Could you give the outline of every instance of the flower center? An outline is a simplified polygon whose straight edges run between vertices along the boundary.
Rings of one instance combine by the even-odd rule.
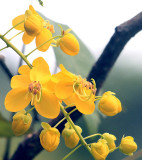
[[[32,96],[31,105],[34,105],[35,101],[38,102],[40,102],[41,98],[41,89],[42,91],[41,84],[38,82],[40,81],[35,81],[31,83],[30,83],[28,88],[29,92],[29,94],[30,92]]]

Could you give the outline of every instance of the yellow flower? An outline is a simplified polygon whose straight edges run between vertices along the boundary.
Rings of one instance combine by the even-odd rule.
[[[53,75],[53,77],[51,79],[54,83],[52,87],[54,88],[55,95],[60,99],[62,100],[68,105],[74,104],[79,111],[84,114],[91,114],[94,112],[95,106],[94,102],[95,96],[95,90],[93,84],[87,81],[85,80],[87,79],[82,79],[81,76],[78,76],[71,73],[65,69],[63,65],[60,65],[61,70],[62,71],[55,75]]]
[[[134,138],[130,136],[125,136],[127,137],[122,137],[121,143],[119,147],[120,151],[127,155],[133,155],[133,151],[134,153],[137,149],[137,145],[134,141]]]
[[[60,46],[61,50],[65,53],[69,55],[74,56],[78,54],[80,49],[79,43],[75,36],[73,34],[69,33],[67,33],[71,30],[69,29],[67,30],[62,32],[63,37],[57,40],[57,45]]]
[[[27,65],[21,66],[19,69],[19,73],[22,75],[17,75],[12,78],[11,81],[11,86],[12,90],[6,95],[5,102],[5,106],[8,111],[15,112],[22,110],[26,107],[27,107],[31,100],[31,105],[35,106],[35,108],[39,114],[47,118],[53,118],[57,117],[60,111],[60,108],[59,103],[57,97],[48,91],[47,83],[50,79],[51,78],[51,74],[49,70],[49,67],[45,60],[41,57],[40,57],[36,59],[32,62],[33,67],[31,70]]]
[[[116,148],[115,141],[116,141],[116,137],[114,135],[107,133],[105,133],[102,135],[103,137],[107,142],[107,144],[110,150],[112,150]]]
[[[29,114],[25,114],[26,112],[27,111],[23,110],[18,112],[13,116],[12,129],[13,131],[16,136],[18,136],[22,135],[29,129],[31,125],[32,119],[31,115],[28,113]]]
[[[114,93],[110,91],[106,92],[105,92],[102,97],[100,101],[99,102],[98,106],[100,111],[104,114],[108,116],[113,116],[117,114],[122,111],[122,108],[120,100],[113,95]]]
[[[96,160],[105,160],[109,153],[109,149],[107,143],[107,141],[103,139],[102,139],[98,140],[98,141],[99,142],[91,144],[91,150],[93,155]]]
[[[62,135],[65,141],[65,145],[69,148],[74,148],[78,143],[80,139],[79,138],[77,134],[73,128],[71,127],[69,123],[66,123],[65,126],[64,130],[62,131]],[[79,133],[82,133],[82,130],[79,126],[75,125],[75,126]]]
[[[58,129],[54,128],[51,127],[48,123],[42,122],[42,127],[45,128],[41,131],[40,138],[40,142],[43,148],[49,152],[51,152],[55,150],[58,146],[60,141],[60,131],[59,133]]]
[[[24,22],[15,27],[15,29],[19,30],[24,31],[23,38],[22,37],[24,44],[28,44],[32,42],[35,37],[36,37],[36,45],[37,47],[46,41],[52,38],[52,33],[50,32],[55,30],[53,28],[51,31],[47,29],[48,24],[49,26],[49,21],[48,23],[44,21],[44,19],[36,12],[32,6],[31,4],[29,7],[29,10],[26,11],[25,14],[19,16],[13,19],[12,23],[13,25],[14,26],[19,23],[23,21]],[[51,41],[48,42],[41,47],[37,49],[44,52],[45,52],[49,47],[51,43]]]

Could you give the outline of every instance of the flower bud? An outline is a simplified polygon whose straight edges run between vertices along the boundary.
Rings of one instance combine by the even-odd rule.
[[[43,148],[49,152],[51,152],[55,150],[58,146],[60,141],[60,131],[59,133],[58,129],[54,128],[51,127],[48,123],[42,122],[42,127],[45,128],[41,131],[40,138],[40,142]]]
[[[113,116],[117,114],[122,111],[121,103],[118,98],[117,98],[113,95],[114,93],[109,91],[107,92],[105,92],[102,97],[100,101],[99,102],[98,106],[100,111],[104,114],[108,116]]]
[[[116,148],[115,142],[116,138],[114,135],[107,133],[105,133],[102,135],[103,137],[107,142],[107,144],[110,150],[112,150]]]
[[[16,136],[18,136],[22,135],[29,129],[31,125],[32,119],[31,115],[28,113],[29,114],[25,114],[26,112],[27,111],[23,110],[18,112],[13,116],[12,129],[13,131]]]
[[[134,138],[130,136],[126,136],[128,137],[122,137],[121,143],[119,147],[119,148],[121,152],[127,155],[133,155],[133,151],[134,153],[137,149],[137,145],[134,141]]]
[[[43,23],[41,19],[42,18],[38,18],[40,17],[36,15],[38,14],[31,14],[33,13],[29,10],[27,10],[25,14],[25,21],[24,25],[25,31],[26,31],[28,35],[33,36],[35,36],[41,32],[43,28]]]
[[[59,44],[62,51],[69,55],[74,56],[78,54],[80,49],[79,43],[75,36],[74,35],[70,33],[68,33],[64,34],[64,36],[60,39],[60,43]]]
[[[109,149],[107,143],[107,141],[103,139],[99,139],[97,143],[92,143],[91,146],[91,151],[93,155],[96,160],[105,160],[107,156],[109,153]]]
[[[62,131],[62,135],[64,139],[65,143],[65,145],[69,148],[74,148],[78,143],[80,139],[79,138],[77,134],[73,128],[68,124],[70,123],[66,123],[65,126],[64,130]],[[75,125],[75,126],[79,133],[82,133],[82,130],[79,126]]]

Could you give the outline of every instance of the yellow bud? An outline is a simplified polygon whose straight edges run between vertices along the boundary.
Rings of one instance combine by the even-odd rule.
[[[25,31],[26,31],[28,35],[32,36],[36,36],[37,35],[42,31],[43,27],[43,22],[41,18],[36,14],[32,14],[30,10],[27,10],[25,14],[25,24],[24,22]]]
[[[105,133],[102,135],[103,137],[107,142],[107,144],[110,150],[112,150],[116,148],[115,142],[116,138],[114,135],[107,133]]]
[[[137,149],[137,145],[134,141],[134,138],[130,136],[126,136],[128,137],[122,137],[121,143],[119,147],[119,148],[121,152],[127,155],[133,155],[133,151],[134,153]]]
[[[113,95],[111,95],[115,93],[109,91],[105,93],[104,93],[100,101],[99,102],[98,106],[100,111],[104,114],[108,116],[113,116],[117,114],[122,111],[121,103],[118,98],[117,98]]]
[[[23,110],[18,112],[13,116],[12,129],[13,131],[16,136],[18,136],[22,135],[29,129],[31,125],[32,119],[31,115],[28,113],[29,114],[25,114],[26,112],[27,111]]]
[[[98,140],[98,141],[99,142],[91,144],[91,151],[93,155],[96,160],[105,160],[107,156],[109,153],[109,149],[107,143],[107,141],[103,139],[102,139]]]
[[[60,141],[60,132],[57,130],[59,129],[53,128],[48,124],[44,122],[42,122],[42,127],[45,128],[41,131],[40,138],[40,142],[43,148],[49,152],[51,152],[55,150],[58,146]]]
[[[73,34],[69,33],[65,34],[64,35],[60,40],[60,43],[59,44],[62,51],[69,55],[74,56],[78,54],[80,49],[79,43],[75,36]]]
[[[64,139],[65,143],[65,145],[69,148],[74,148],[78,143],[80,139],[79,138],[77,134],[73,128],[69,125],[68,124],[67,122],[63,131],[62,130],[62,135]],[[79,126],[75,125],[75,126],[79,133],[82,133],[82,130]]]

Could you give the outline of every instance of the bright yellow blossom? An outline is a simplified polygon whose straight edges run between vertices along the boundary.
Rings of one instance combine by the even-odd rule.
[[[54,128],[51,127],[48,123],[42,122],[42,127],[45,128],[41,131],[40,138],[40,142],[43,148],[49,152],[51,152],[55,150],[58,146],[60,141],[60,131],[59,133],[58,129]]]
[[[29,114],[25,114],[26,112],[27,111],[23,110],[18,112],[13,116],[12,129],[13,131],[16,136],[18,136],[22,135],[29,129],[31,125],[32,119],[31,115],[28,113]]]
[[[52,38],[52,34],[51,31],[54,32],[54,29],[51,24],[49,29],[46,28],[49,27],[49,21],[48,23],[36,12],[32,6],[31,4],[29,7],[29,10],[26,11],[25,14],[19,16],[13,19],[12,23],[13,25],[14,26],[19,23],[23,21],[24,22],[15,27],[15,29],[19,30],[24,31],[23,38],[22,37],[24,44],[28,44],[32,42],[35,37],[36,37],[36,45],[37,47],[46,41]],[[49,48],[49,47],[51,43],[51,41],[48,42],[41,47],[37,49],[44,52]]]
[[[98,106],[100,111],[104,114],[108,116],[113,116],[117,114],[122,111],[122,108],[120,100],[113,95],[116,94],[110,91],[106,92],[105,92],[102,97],[100,101],[99,102]]]
[[[11,86],[12,90],[7,93],[5,100],[5,106],[8,111],[15,112],[22,110],[26,107],[27,107],[31,100],[31,105],[35,106],[35,108],[39,114],[45,117],[49,118],[53,118],[57,117],[60,111],[60,108],[59,103],[57,97],[48,91],[47,84],[51,77],[51,74],[49,70],[49,67],[45,60],[41,57],[40,57],[36,59],[32,62],[33,67],[31,70],[27,65],[21,66],[19,69],[19,73],[22,75],[17,75],[12,78],[11,81]]]
[[[134,141],[134,138],[130,136],[125,136],[127,137],[122,137],[121,143],[119,147],[120,151],[127,155],[131,155],[129,156],[133,155],[133,151],[134,153],[137,149],[137,145]]]
[[[65,127],[63,131],[62,130],[62,135],[64,139],[65,143],[65,145],[69,148],[75,148],[73,147],[77,146],[78,143],[80,139],[75,131],[70,125],[68,122],[65,124]],[[79,126],[75,125],[75,126],[79,133],[82,133],[82,130]]]
[[[109,153],[109,149],[107,143],[107,141],[103,139],[99,139],[97,143],[95,143],[91,144],[91,151],[96,160],[105,160]]]
[[[84,114],[91,114],[94,112],[95,106],[94,102],[95,98],[95,93],[96,89],[93,84],[87,81],[80,76],[73,74],[65,69],[63,65],[60,65],[61,70],[62,71],[55,75],[50,79],[54,82],[55,85],[53,85],[54,90],[55,94],[58,98],[62,100],[68,105],[74,104],[79,111]]]
[[[61,50],[65,53],[71,56],[74,56],[78,54],[80,49],[79,43],[75,36],[72,34],[68,32],[72,29],[69,29],[65,31],[63,29],[62,34],[63,37],[58,39],[57,42],[57,46],[60,46]]]

